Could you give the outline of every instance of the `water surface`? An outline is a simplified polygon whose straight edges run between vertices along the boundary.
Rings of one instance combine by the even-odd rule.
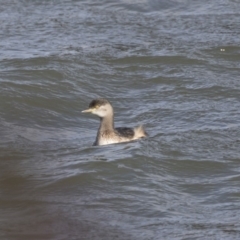
[[[143,0],[101,1],[16,1],[1,1],[0,20],[1,24],[0,89],[0,239],[110,239],[240,239],[240,153],[240,83],[239,79],[240,67],[239,27],[240,5],[238,1],[229,0],[196,2],[184,0],[166,1]],[[92,148],[99,122],[96,117],[82,114],[81,110],[85,109],[91,100],[98,97],[105,97],[111,101],[115,110],[115,125],[133,127],[142,123],[150,136],[144,140],[128,143]]]

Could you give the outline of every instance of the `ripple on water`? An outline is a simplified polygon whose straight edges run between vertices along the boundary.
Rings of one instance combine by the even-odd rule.
[[[0,77],[0,158],[0,218],[1,238],[8,239],[78,239],[82,236],[87,239],[238,239],[240,234],[239,216],[239,158],[239,115],[240,111],[239,98],[239,5],[236,1],[206,2],[191,3],[182,1],[151,1],[94,2],[76,2],[62,1],[58,4],[40,1],[35,2],[9,1],[3,5],[0,15],[2,32],[1,38]],[[150,136],[146,139],[129,143],[99,147],[91,147],[100,121],[93,116],[82,116],[81,111],[95,97],[106,97],[112,102],[115,110],[115,123],[117,127],[143,124]]]

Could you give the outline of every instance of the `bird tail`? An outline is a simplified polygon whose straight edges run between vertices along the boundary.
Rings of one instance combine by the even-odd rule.
[[[143,138],[143,137],[147,137],[148,135],[145,130],[143,126],[141,125],[139,126],[134,128],[134,134],[135,132],[134,137],[134,139]]]

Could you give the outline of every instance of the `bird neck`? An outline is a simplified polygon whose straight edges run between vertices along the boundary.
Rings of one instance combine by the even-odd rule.
[[[109,131],[113,131],[114,129],[114,123],[113,119],[114,119],[113,115],[108,116],[103,118],[100,118],[100,126],[99,130],[100,132]]]

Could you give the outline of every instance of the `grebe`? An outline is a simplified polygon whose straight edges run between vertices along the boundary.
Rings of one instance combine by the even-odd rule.
[[[100,98],[101,99],[96,99],[92,101],[89,105],[89,108],[81,112],[86,113],[91,113],[96,115],[100,117],[100,127],[99,127],[95,142],[94,142],[93,146],[102,145],[104,145],[116,143],[126,142],[134,140],[148,136],[147,135],[147,134],[142,126],[139,126],[135,128],[119,127],[121,128],[114,128],[114,113],[113,108],[111,104],[108,100]]]

